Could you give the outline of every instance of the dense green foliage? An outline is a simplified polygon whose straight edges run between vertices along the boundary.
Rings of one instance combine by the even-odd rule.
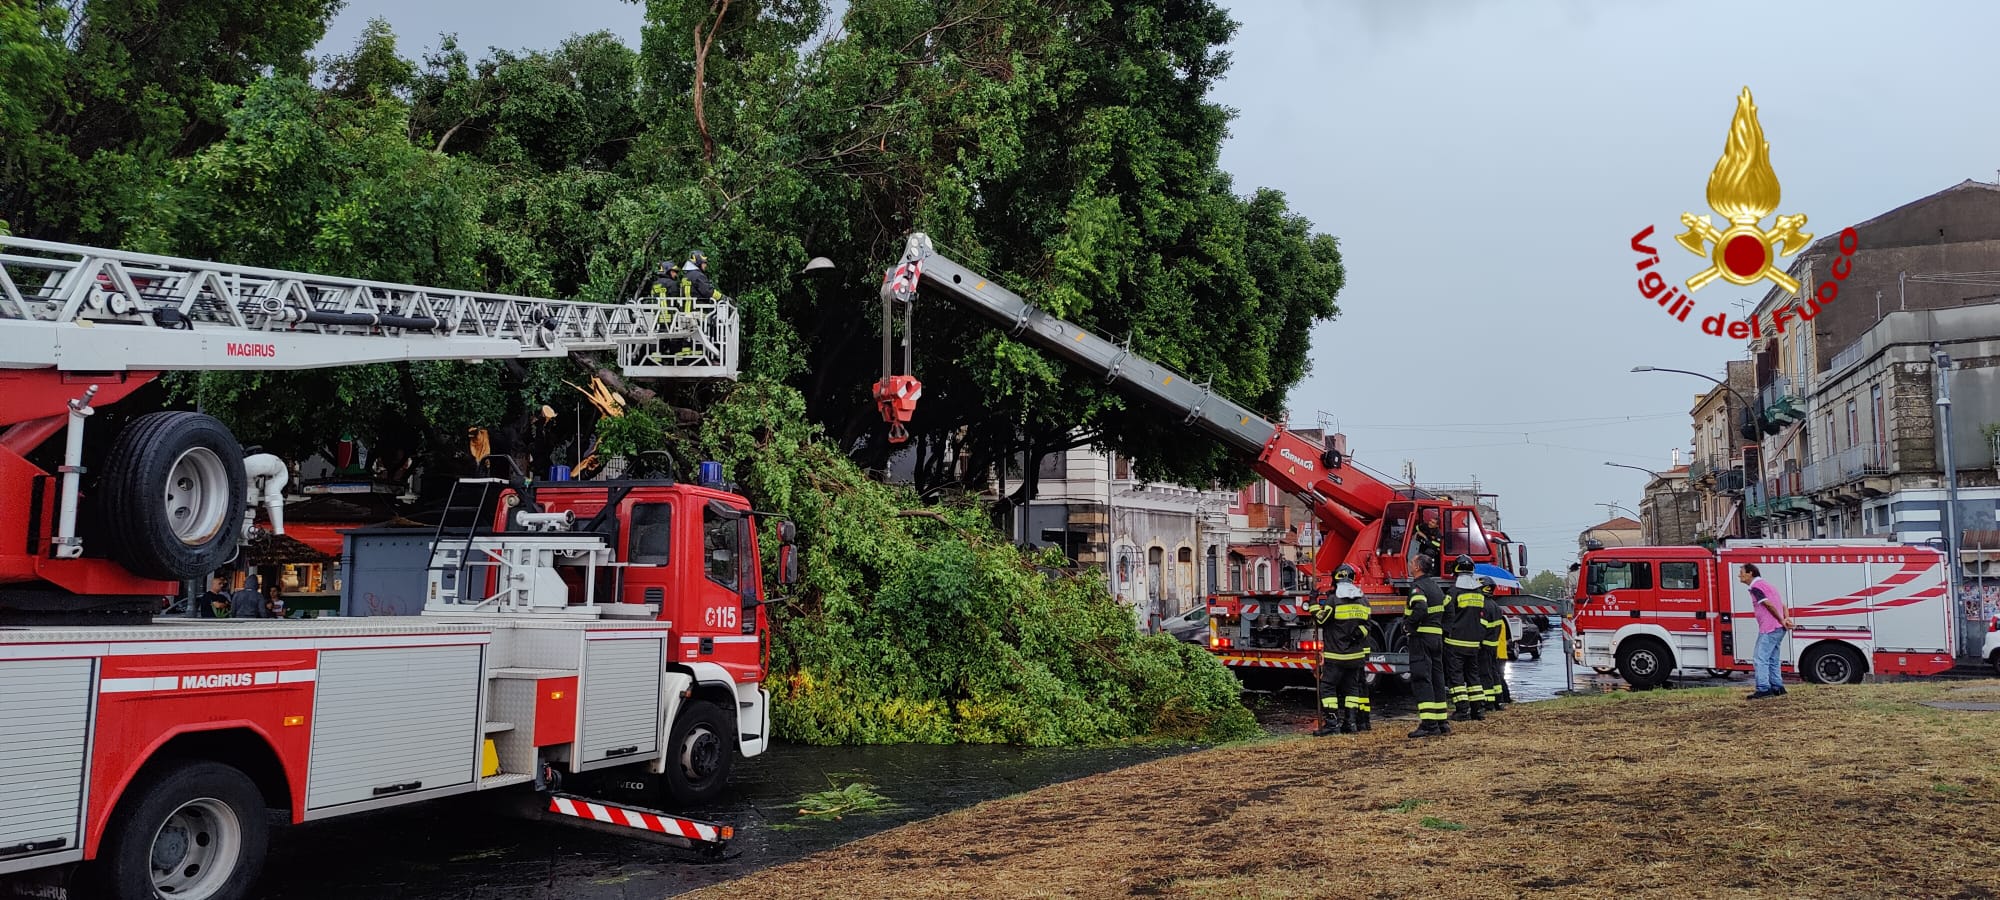
[[[1165,636],[1136,634],[1132,613],[1111,599],[1098,572],[1067,576],[1047,568],[1060,560],[1033,557],[1004,540],[974,507],[922,506],[910,490],[877,483],[815,436],[796,391],[768,382],[750,380],[713,408],[693,443],[703,457],[721,461],[757,507],[783,513],[797,522],[803,554],[803,577],[772,610],[774,668],[790,675],[774,682],[776,727],[788,739],[815,743],[1002,742],[1041,745],[1105,742],[1139,737],[1234,738],[1256,729],[1234,676],[1204,651]],[[766,528],[766,569],[775,569],[775,546]]]

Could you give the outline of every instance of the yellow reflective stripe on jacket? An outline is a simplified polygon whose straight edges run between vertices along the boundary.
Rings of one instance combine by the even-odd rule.
[[[1322,657],[1327,660],[1344,661],[1357,661],[1363,659],[1367,654],[1367,650],[1344,653],[1323,652]]]
[[[1335,607],[1334,618],[1340,620],[1360,619],[1365,620],[1371,616],[1371,608],[1365,605],[1348,603]]]
[[[1466,641],[1454,638],[1447,637],[1444,642],[1449,646],[1461,648],[1477,648],[1480,642],[1472,641]]]
[[[1441,626],[1427,625],[1417,627],[1416,631],[1421,634],[1427,633],[1440,635],[1444,634]]]

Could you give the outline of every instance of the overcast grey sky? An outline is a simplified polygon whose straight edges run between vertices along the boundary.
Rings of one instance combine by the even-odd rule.
[[[1688,277],[1704,263],[1670,244],[1682,211],[1709,215],[1704,195],[1741,88],[1751,87],[1784,195],[1778,213],[1807,213],[1807,231],[1822,236],[1968,178],[1993,182],[2000,167],[2000,121],[1985,90],[2000,83],[2000,4],[1976,2],[1767,4],[1612,0],[1262,0],[1228,3],[1240,23],[1232,68],[1215,99],[1239,111],[1223,159],[1242,192],[1263,185],[1286,191],[1294,208],[1340,239],[1348,271],[1340,318],[1314,333],[1314,372],[1294,394],[1293,424],[1313,426],[1321,410],[1337,419],[1359,461],[1394,475],[1411,458],[1422,482],[1478,480],[1498,494],[1507,531],[1531,543],[1531,565],[1559,569],[1573,556],[1576,532],[1605,518],[1605,501],[1636,509],[1644,474],[1603,464],[1606,460],[1661,469],[1692,436],[1687,411],[1707,383],[1685,375],[1628,373],[1640,363],[1721,374],[1725,360],[1744,357],[1744,344],[1700,333],[1699,318],[1763,293],[1717,281],[1695,295],[1696,311],[1682,324],[1637,293],[1630,238],[1651,223],[1672,281]],[[636,46],[642,8],[620,0],[436,0],[420,3],[353,0],[331,28],[321,52],[347,49],[371,15],[388,17],[411,57],[453,30],[467,49],[549,47],[568,34],[608,28]],[[1873,298],[1859,288],[1883,273],[1855,273],[1841,300]]]

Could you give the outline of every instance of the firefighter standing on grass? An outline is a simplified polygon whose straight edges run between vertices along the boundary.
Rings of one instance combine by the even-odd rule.
[[[1460,720],[1484,720],[1480,703],[1484,695],[1481,680],[1482,664],[1478,657],[1485,631],[1483,616],[1485,599],[1473,574],[1474,564],[1468,555],[1461,554],[1455,558],[1453,565],[1454,587],[1444,638],[1446,657],[1446,674],[1449,685],[1449,700],[1454,709],[1449,718]]]
[[[1436,568],[1436,557],[1420,554],[1416,559],[1416,573],[1405,615],[1405,626],[1410,629],[1408,652],[1412,692],[1416,699],[1420,726],[1408,736],[1415,738],[1448,735],[1450,731],[1443,667],[1443,626],[1447,600],[1432,576]]]
[[[1485,633],[1479,658],[1482,665],[1483,707],[1490,711],[1500,711],[1504,690],[1503,670],[1506,657],[1506,632],[1504,616],[1499,602],[1495,594],[1496,584],[1491,577],[1479,577],[1480,590],[1484,597],[1482,620]]]
[[[1371,613],[1362,591],[1354,582],[1355,570],[1344,563],[1333,572],[1334,589],[1331,598],[1322,598],[1308,607],[1319,626],[1321,641],[1320,682],[1322,724],[1314,736],[1370,730],[1369,717],[1370,710],[1363,672],[1369,648],[1366,624]]]

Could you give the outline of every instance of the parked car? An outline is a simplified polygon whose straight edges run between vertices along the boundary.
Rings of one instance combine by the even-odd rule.
[[[1506,618],[1509,640],[1509,660],[1517,660],[1524,654],[1535,660],[1540,660],[1542,635],[1551,625],[1548,617],[1539,615],[1525,618],[1511,617]]]
[[[1989,621],[1989,629],[1986,636],[1981,654],[1989,663],[1994,670],[1996,675],[2000,675],[2000,615],[1996,615]]]
[[[1165,620],[1160,627],[1163,632],[1183,641],[1205,646],[1209,636],[1209,616],[1207,604],[1203,603],[1195,606],[1185,612]]]

